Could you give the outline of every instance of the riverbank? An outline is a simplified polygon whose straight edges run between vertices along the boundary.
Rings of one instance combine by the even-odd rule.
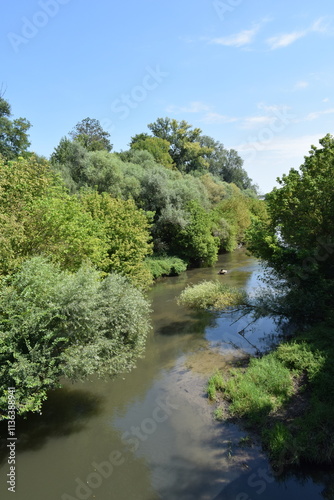
[[[258,434],[275,467],[282,467],[293,464],[297,465],[307,462],[321,465],[334,463],[334,366],[332,362],[334,354],[334,323],[329,321],[297,334],[290,340],[281,344],[270,353],[260,358],[251,358],[247,366],[230,369],[223,377],[213,376],[209,383],[215,384],[217,402],[216,415],[226,421],[240,421],[245,426]]]

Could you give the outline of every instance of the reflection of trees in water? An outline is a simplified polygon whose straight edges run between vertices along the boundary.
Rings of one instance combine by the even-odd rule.
[[[301,468],[297,468],[292,467],[285,471],[282,475],[277,478],[277,480],[283,482],[292,479],[297,482],[301,485],[305,485],[308,481],[312,480],[315,484],[323,486],[324,488],[321,492],[322,497],[327,500],[333,500],[334,496],[334,474],[332,466],[323,467],[319,467],[308,465]]]
[[[191,313],[191,317],[184,320],[171,321],[166,325],[157,328],[155,333],[168,336],[183,334],[188,335],[204,336],[206,328],[213,328],[217,326],[217,319],[220,314],[207,311],[200,311]]]
[[[43,446],[49,438],[66,436],[81,431],[91,417],[100,413],[101,405],[101,398],[94,395],[87,391],[67,388],[62,388],[51,392],[43,406],[42,410],[42,414],[31,414],[26,418],[21,418],[17,417],[16,424],[17,440],[16,452],[31,450],[37,450],[43,447]],[[2,421],[0,427],[1,438],[0,453],[0,463],[2,464],[8,458],[7,437],[7,421]]]

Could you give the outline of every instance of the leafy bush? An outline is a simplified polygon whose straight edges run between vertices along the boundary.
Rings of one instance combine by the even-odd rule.
[[[179,297],[178,302],[183,305],[195,309],[216,309],[214,310],[224,309],[233,306],[244,304],[246,296],[244,292],[224,284],[217,280],[215,281],[204,281],[196,285],[190,285],[183,291]]]
[[[24,263],[20,271],[2,281],[0,297],[0,375],[1,385],[0,410],[6,415],[6,389],[15,386],[19,414],[39,410],[48,390],[59,386],[59,377],[66,376],[73,380],[82,379],[94,374],[101,376],[113,376],[131,369],[135,366],[136,359],[143,353],[149,325],[149,306],[143,295],[124,278],[118,275],[111,275],[101,281],[98,272],[88,267],[81,268],[73,274],[63,271],[57,266],[40,257],[36,257]]]
[[[154,279],[155,279],[161,276],[173,276],[178,275],[183,272],[187,269],[187,263],[181,259],[177,257],[167,257],[169,256],[162,257],[157,256],[153,257],[148,257],[145,261],[146,265],[150,271]]]

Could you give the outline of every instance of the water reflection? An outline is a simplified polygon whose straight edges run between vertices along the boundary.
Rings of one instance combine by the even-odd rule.
[[[102,398],[84,390],[65,388],[50,392],[48,399],[43,406],[43,412],[40,414],[31,414],[28,419],[18,418],[16,423],[19,430],[19,442],[18,451],[21,452],[28,450],[40,450],[50,438],[64,437],[75,433],[79,433],[84,431],[88,421],[101,412],[101,406]],[[0,464],[7,458],[6,440],[7,434],[6,422],[1,422],[1,434],[4,438],[1,443]]]

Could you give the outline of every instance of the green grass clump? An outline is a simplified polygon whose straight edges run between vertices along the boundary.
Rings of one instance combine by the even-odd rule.
[[[281,422],[277,422],[273,427],[269,429],[265,429],[262,434],[262,439],[265,446],[269,452],[271,457],[273,461],[279,464],[283,462],[296,462],[296,455],[294,447],[293,439],[291,433],[285,424]]]
[[[260,359],[254,358],[250,360],[249,366],[245,372],[239,369],[230,370],[231,376],[227,382],[226,381],[223,388],[225,396],[231,401],[229,410],[233,416],[246,417],[249,422],[253,424],[257,424],[262,423],[268,414],[282,405],[293,392],[293,379],[289,369],[284,366],[273,354],[270,354]]]
[[[223,408],[220,407],[218,408],[214,411],[214,416],[216,420],[220,421],[224,420],[224,412]]]
[[[171,257],[163,256],[161,257],[155,256],[151,257],[147,257],[145,261],[146,266],[150,271],[154,279],[163,276],[173,276],[178,275],[183,272],[187,269],[187,263],[183,260],[177,257]]]
[[[224,385],[224,381],[221,373],[217,370],[209,379],[207,387],[208,398],[213,401],[213,400],[217,400],[216,399],[217,390],[220,391],[222,390]]]
[[[215,281],[204,281],[196,285],[190,285],[179,295],[178,303],[193,309],[208,309],[219,310],[234,306],[245,304],[246,296],[245,292],[229,286],[217,280]]]
[[[296,334],[293,339],[278,346],[275,351],[259,359],[255,358],[251,359],[248,367],[231,369],[227,380],[222,382],[222,388],[218,389],[214,383],[215,391],[221,390],[223,395],[229,402],[229,415],[236,417],[243,417],[246,423],[259,430],[265,447],[274,463],[280,466],[309,462],[320,464],[333,464],[334,458],[334,324],[328,323],[310,328],[301,334]]]

